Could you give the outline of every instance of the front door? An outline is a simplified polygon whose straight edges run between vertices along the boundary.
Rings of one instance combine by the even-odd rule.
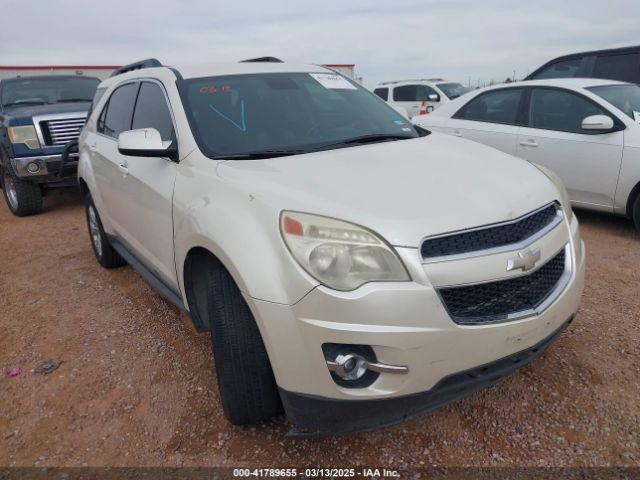
[[[582,130],[581,125],[585,117],[592,115],[612,115],[594,102],[577,93],[562,89],[536,87],[531,89],[527,122],[522,128],[518,137],[518,156],[532,162],[540,164],[555,172],[563,180],[573,205],[612,211],[623,151],[623,131],[617,131],[598,133]]]
[[[133,253],[168,286],[178,292],[174,255],[173,218],[173,194],[178,164],[168,158],[148,157],[133,157],[120,155],[120,159],[122,175],[121,204],[127,207],[118,211],[118,221],[121,226],[123,236]],[[148,81],[142,81],[140,87],[132,118],[131,129],[154,128],[159,131],[163,141],[177,141],[171,112],[163,86],[159,83]]]

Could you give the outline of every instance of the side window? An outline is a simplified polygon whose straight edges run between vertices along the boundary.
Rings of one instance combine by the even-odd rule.
[[[593,72],[593,77],[597,78],[610,79],[635,83],[640,83],[640,53],[629,53],[616,55],[598,56],[596,59]]]
[[[536,128],[577,133],[584,133],[581,127],[582,121],[589,115],[608,114],[593,103],[581,96],[565,90],[534,88],[531,92],[528,126]]]
[[[376,88],[374,91],[375,94],[381,98],[386,101],[388,100],[388,96],[389,90],[388,88]]]
[[[163,141],[168,141],[173,139],[174,135],[174,129],[171,114],[164,93],[159,85],[149,82],[143,82],[141,85],[133,116],[132,129],[136,129],[152,127],[159,131]]]
[[[554,63],[535,75],[534,79],[572,78],[570,77],[575,77],[582,61],[582,57],[565,60]]]
[[[130,130],[134,105],[138,88],[138,83],[130,83],[117,88],[111,95],[107,104],[101,115],[98,125],[98,131],[106,135],[116,138],[124,131]]]
[[[417,85],[406,85],[402,86],[394,87],[393,94],[393,101],[408,101],[413,102],[417,101]]]
[[[518,115],[518,110],[522,93],[521,87],[492,91],[480,95],[468,103],[454,115],[454,118],[502,124],[516,124]]]

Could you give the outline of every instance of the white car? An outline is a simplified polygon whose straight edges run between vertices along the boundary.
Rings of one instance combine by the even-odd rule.
[[[422,113],[429,113],[444,104],[465,94],[471,90],[456,82],[449,81],[439,78],[432,79],[422,79],[398,81],[391,81],[381,83],[374,88],[374,93],[394,107],[399,108],[407,112],[407,116],[411,118]]]
[[[640,123],[640,86],[608,80],[572,79],[537,80],[501,85],[475,91],[442,107],[432,114],[417,117],[412,120],[425,128],[476,141],[551,169],[559,176],[566,186],[574,206],[631,217],[640,230]]]
[[[198,331],[210,331],[223,410],[234,425],[267,419],[283,407],[297,434],[339,433],[388,425],[462,397],[488,385],[534,359],[570,323],[578,308],[584,280],[584,247],[564,189],[551,172],[486,147],[417,128],[367,90],[324,67],[281,63],[273,60],[179,69],[148,60],[124,68],[99,86],[97,99],[80,139],[79,182],[84,195],[91,241],[98,262],[109,269],[128,262],[158,291],[190,315]]]

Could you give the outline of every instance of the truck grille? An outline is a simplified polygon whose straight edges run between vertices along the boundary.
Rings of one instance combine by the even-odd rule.
[[[86,120],[86,117],[75,117],[71,118],[52,119],[41,121],[40,124],[41,129],[44,139],[46,145],[51,146],[63,146],[70,141],[78,138]]]
[[[467,286],[442,288],[438,290],[446,308],[456,323],[461,324],[479,324],[507,320],[513,315],[528,311],[535,311],[557,288],[565,271],[566,252],[564,248],[543,266],[531,274],[503,280]]]
[[[492,249],[521,242],[531,237],[552,223],[557,217],[558,205],[554,203],[510,222],[463,232],[450,234],[427,239],[422,243],[421,250],[422,257],[426,260],[438,257],[462,254],[477,251]]]

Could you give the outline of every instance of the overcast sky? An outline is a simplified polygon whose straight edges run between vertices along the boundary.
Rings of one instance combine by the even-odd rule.
[[[288,61],[310,63],[354,63],[368,87],[381,80],[427,76],[442,76],[467,83],[469,76],[473,81],[503,80],[515,71],[518,78],[555,56],[576,51],[640,44],[640,0],[585,0],[581,1],[547,0],[512,1],[482,0],[469,1],[389,0],[384,2],[360,0],[325,0],[309,2],[304,0],[187,0],[170,2],[158,0],[0,0],[2,24],[0,31],[0,65],[61,64],[122,64],[148,57],[156,57],[167,64],[233,61],[254,56],[273,55]]]

